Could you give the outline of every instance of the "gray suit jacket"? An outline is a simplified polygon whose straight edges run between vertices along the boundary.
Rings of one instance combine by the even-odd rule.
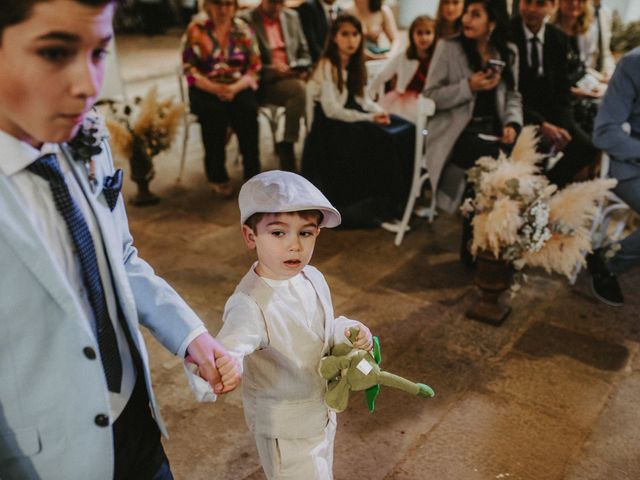
[[[311,68],[311,58],[305,36],[300,21],[298,14],[295,10],[284,8],[281,13],[280,20],[289,66],[307,66]],[[265,30],[260,8],[259,6],[250,10],[245,18],[255,33],[257,38],[260,51],[262,64],[261,77],[261,82],[269,82],[274,80],[275,75],[272,68],[272,54]]]
[[[108,392],[100,360],[87,358],[83,353],[85,346],[99,351],[96,339],[85,319],[75,293],[55,263],[25,212],[21,198],[9,178],[0,173],[0,316],[0,472],[1,479],[111,480],[113,476],[113,448],[112,429],[99,426],[94,422],[96,415],[109,413]],[[95,158],[98,186],[92,191],[83,164],[71,160],[73,172],[85,194],[99,226],[121,309],[143,361],[147,389],[156,421],[164,434],[165,430],[151,387],[146,348],[138,324],[144,324],[169,351],[176,353],[189,333],[203,324],[172,288],[155,274],[149,265],[138,257],[129,230],[122,195],[113,211],[108,207],[101,188],[105,176],[114,174],[111,156],[105,143],[102,153]],[[66,146],[61,146],[65,155],[70,155]]]
[[[454,211],[459,204],[464,186],[464,172],[448,162],[454,144],[472,117],[475,104],[476,94],[469,89],[468,78],[472,73],[461,45],[456,39],[438,41],[429,70],[424,95],[435,101],[436,113],[428,122],[427,128],[429,132],[426,141],[426,160],[432,184],[438,191],[438,206],[448,211]],[[523,124],[521,96],[517,89],[518,79],[518,63],[517,48],[509,43],[509,48],[514,52],[514,59],[511,66],[516,86],[510,91],[503,80],[497,87],[497,109],[502,125],[510,123]]]

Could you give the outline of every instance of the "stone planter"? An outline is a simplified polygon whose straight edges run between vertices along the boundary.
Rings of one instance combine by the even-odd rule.
[[[481,251],[477,253],[476,264],[476,270],[474,280],[475,285],[481,290],[481,297],[478,301],[471,309],[466,312],[467,317],[486,323],[497,326],[501,325],[511,312],[511,308],[498,302],[500,295],[510,287],[513,269],[510,263],[504,260],[496,258],[491,252],[485,251]]]

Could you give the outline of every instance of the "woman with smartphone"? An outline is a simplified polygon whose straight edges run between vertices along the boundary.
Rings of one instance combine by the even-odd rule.
[[[425,95],[435,101],[436,113],[429,123],[429,134],[427,138],[427,162],[432,183],[438,194],[438,205],[445,210],[454,211],[461,202],[466,185],[465,172],[481,156],[497,156],[500,150],[510,150],[523,123],[521,97],[517,87],[518,57],[516,46],[506,41],[507,29],[507,13],[504,0],[466,0],[462,23],[462,33],[459,37],[440,41],[436,47],[427,80]],[[464,263],[470,263],[471,259],[466,248],[467,241],[465,237],[461,256]]]

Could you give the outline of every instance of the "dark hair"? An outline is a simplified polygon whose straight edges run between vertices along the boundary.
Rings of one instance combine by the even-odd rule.
[[[5,28],[21,23],[29,18],[35,5],[41,3],[51,0],[2,0],[0,3],[0,44],[2,41],[2,37]],[[121,0],[73,0],[79,3],[91,6],[101,6],[110,3],[117,3]]]
[[[368,7],[371,12],[376,12],[381,10],[383,2],[383,0],[369,0]]]
[[[508,37],[507,20],[508,16],[506,8],[505,0],[465,0],[465,12],[471,4],[480,3],[483,5],[491,22],[495,22],[495,27],[490,36],[489,44],[497,50],[501,58],[506,64],[502,72],[502,77],[505,81],[508,88],[515,89],[515,81],[511,66],[514,59],[514,53],[508,48],[507,41]],[[475,41],[467,38],[462,32],[457,38],[461,44],[469,65],[473,71],[477,71],[481,70],[485,67],[479,54],[477,48]]]
[[[312,209],[314,210],[304,210],[288,212],[281,212],[286,213],[296,214],[306,220],[311,219],[316,220],[318,226],[321,224],[324,217],[323,213],[319,210]],[[271,212],[259,212],[251,215],[243,224],[247,226],[255,233],[256,233],[257,224],[267,215]]]
[[[437,40],[437,34],[435,28],[435,23],[434,19],[430,16],[426,15],[420,15],[414,19],[410,26],[408,31],[409,39],[409,43],[408,47],[406,51],[406,55],[408,59],[418,59],[418,52],[413,37],[414,32],[420,24],[425,23],[430,23],[434,31],[434,40],[430,47],[427,50],[427,58],[431,58],[433,54]]]
[[[330,31],[327,37],[327,44],[322,57],[328,59],[337,71],[337,85],[340,92],[344,89],[344,80],[342,74],[342,66],[339,51],[336,43],[335,38],[340,29],[343,24],[348,23],[354,26],[362,38],[363,36],[362,24],[358,18],[349,14],[342,14],[332,23]],[[351,57],[347,67],[348,77],[346,86],[349,93],[356,96],[360,96],[364,95],[364,88],[366,83],[367,75],[366,68],[364,62],[364,43],[362,39],[357,50]]]

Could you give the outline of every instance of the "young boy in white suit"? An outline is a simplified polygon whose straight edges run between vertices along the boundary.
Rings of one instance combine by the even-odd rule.
[[[333,447],[336,425],[335,412],[330,411],[323,401],[327,383],[318,373],[319,361],[336,342],[347,342],[349,327],[357,326],[361,329],[358,337],[352,340],[356,347],[370,350],[373,344],[370,330],[359,322],[342,317],[335,318],[328,286],[322,274],[309,264],[321,227],[331,228],[340,224],[340,214],[316,187],[303,177],[290,172],[270,171],[255,176],[242,186],[239,197],[243,238],[248,248],[255,249],[258,259],[241,281],[226,304],[223,318],[224,324],[217,338],[243,365],[243,402],[247,423],[254,436],[263,468],[269,480],[326,480],[332,478]]]
[[[0,473],[1,479],[94,480],[146,479],[169,480],[173,478],[160,441],[160,432],[166,433],[151,387],[147,353],[139,325],[145,325],[168,350],[182,358],[187,353],[217,393],[234,389],[239,380],[234,361],[210,335],[199,318],[167,283],[155,275],[151,267],[136,255],[120,191],[122,172],[115,171],[107,143],[99,128],[92,133],[83,124],[102,86],[107,45],[113,36],[112,25],[115,0],[1,0],[0,5],[0,279]],[[71,140],[80,130],[92,137],[93,150],[82,153]]]

